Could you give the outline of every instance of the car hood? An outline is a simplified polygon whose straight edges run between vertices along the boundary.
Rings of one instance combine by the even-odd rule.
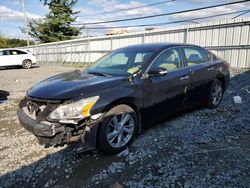
[[[30,97],[42,99],[58,100],[69,99],[83,95],[91,96],[91,94],[95,94],[105,89],[117,86],[124,78],[122,77],[97,76],[95,75],[85,73],[81,71],[77,70],[78,71],[68,72],[51,77],[40,82],[28,90],[27,95]]]

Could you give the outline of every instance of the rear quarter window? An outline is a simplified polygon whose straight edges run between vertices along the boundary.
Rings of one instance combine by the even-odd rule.
[[[26,54],[28,53],[23,51],[17,50],[17,52],[16,50],[17,54]]]

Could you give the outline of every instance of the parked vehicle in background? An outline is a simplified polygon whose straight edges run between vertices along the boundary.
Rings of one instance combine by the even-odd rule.
[[[210,108],[215,108],[220,104],[223,94],[229,83],[229,64],[204,48],[195,45],[159,43],[160,44],[144,44],[125,47],[114,51],[104,56],[84,71],[75,71],[57,75],[40,82],[27,91],[27,95],[20,103],[17,112],[21,125],[36,135],[40,143],[51,146],[56,145],[68,144],[77,141],[83,141],[85,148],[91,148],[96,147],[109,153],[116,153],[121,151],[131,144],[137,133],[141,131],[146,125],[174,114],[179,111],[198,105],[202,104]]]
[[[35,55],[28,51],[20,49],[14,49],[9,48],[11,49],[0,49],[0,67],[20,66],[27,69],[32,67],[35,63],[36,65],[36,59]]]

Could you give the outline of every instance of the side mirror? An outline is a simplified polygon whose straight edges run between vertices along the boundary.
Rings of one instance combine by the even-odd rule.
[[[168,73],[167,69],[159,67],[158,68],[150,70],[149,70],[147,74],[149,75],[147,76],[162,76]]]

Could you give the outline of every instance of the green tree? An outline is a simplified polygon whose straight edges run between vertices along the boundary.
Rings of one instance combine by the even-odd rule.
[[[8,47],[14,47],[12,48],[16,47],[27,46],[27,41],[23,39],[13,38],[9,39],[7,39],[7,43]],[[35,42],[30,40],[29,43],[30,41],[30,45],[34,45],[35,43]]]
[[[74,37],[79,35],[80,33],[81,28],[73,27],[71,24],[76,21],[78,12],[74,12],[72,9],[73,7],[77,2],[77,0],[44,0],[46,6],[47,4],[50,10],[50,11],[45,17],[45,19],[37,20],[32,20],[30,23],[30,30],[29,34],[40,42],[43,43],[59,41],[68,40],[74,38]]]
[[[26,46],[27,42],[26,44],[26,40],[15,38],[6,38],[5,36],[0,33],[0,48],[13,48],[17,47]],[[34,41],[30,41],[30,44],[33,45],[36,43]]]
[[[6,48],[7,44],[7,42],[6,38],[4,38],[0,33],[0,48]]]

